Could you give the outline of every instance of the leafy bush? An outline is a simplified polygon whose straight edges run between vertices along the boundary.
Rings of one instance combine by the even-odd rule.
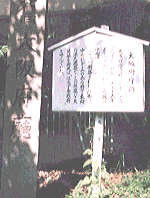
[[[149,181],[150,175],[150,170],[147,170],[139,172],[133,173],[131,177],[126,174],[123,175],[123,180],[119,182],[116,184],[114,183],[113,185],[109,180],[109,175],[106,171],[105,173],[105,167],[104,170],[102,172],[102,177],[104,185],[101,186],[101,189],[98,195],[94,196],[92,196],[92,185],[93,183],[97,183],[97,179],[96,177],[94,181],[91,177],[85,177],[84,180],[80,181],[76,187],[75,192],[71,193],[67,196],[66,197],[71,198],[71,197],[89,198],[93,197],[94,198],[108,198],[106,197],[112,198],[117,196],[118,197],[130,197],[137,198],[135,197],[144,198],[150,198],[150,179]],[[85,185],[86,185],[88,190],[88,192],[86,193],[82,191],[82,186]]]
[[[84,179],[79,181],[79,182],[75,188],[75,191],[70,193],[70,195],[65,196],[68,197],[77,197],[75,198],[82,197],[87,197],[87,198],[92,196],[93,197],[97,197],[97,195],[94,196],[92,193],[93,189],[93,186],[98,186],[99,184],[99,163],[97,161],[93,161],[93,153],[92,149],[88,149],[82,154],[84,155],[88,155],[91,157],[87,159],[83,165],[83,168],[88,167],[86,166],[92,165],[93,169],[94,169],[95,175],[92,175],[92,173],[91,169],[87,169],[89,170],[85,171],[89,174]],[[107,181],[109,176],[109,175],[106,170],[105,165],[105,163],[102,163],[101,170],[101,177],[105,180]],[[104,188],[103,189],[103,194],[106,195],[108,194],[108,190]],[[86,193],[81,190],[86,186],[87,190],[87,192]]]
[[[132,197],[150,197],[150,179],[149,181],[150,174],[150,170],[146,170],[146,171],[137,172],[130,177],[124,177],[123,181],[117,184],[115,187],[116,190],[113,192],[114,191],[109,192],[114,195],[114,193],[121,196],[130,195],[132,195]],[[113,186],[112,188],[109,190],[112,190]]]
[[[118,152],[119,158],[116,159],[116,162],[115,173],[116,171],[123,172],[123,176],[122,175],[123,180],[117,182],[117,184],[114,183],[110,181],[110,174],[107,172],[106,167],[106,163],[103,162],[101,168],[101,179],[102,181],[100,191],[97,196],[92,194],[93,188],[93,186],[99,185],[99,180],[98,176],[100,171],[97,162],[94,162],[93,159],[92,143],[93,139],[93,125],[88,129],[86,129],[85,133],[90,133],[91,149],[87,149],[84,153],[84,155],[88,155],[91,157],[84,163],[83,168],[84,168],[92,164],[92,168],[96,170],[94,172],[96,173],[93,177],[91,169],[89,169],[88,174],[85,178],[78,183],[74,191],[69,194],[71,195],[65,196],[69,198],[69,197],[92,198],[98,198],[99,197],[104,198],[111,197],[109,198],[118,197],[145,197],[150,198],[150,170],[143,171],[139,172],[138,171],[135,165],[132,161],[128,160],[132,163],[134,172],[136,173],[129,172],[129,174],[133,176],[132,177],[128,177],[128,175],[124,173],[132,170],[132,166],[130,167],[130,162],[129,164],[129,169],[127,164],[124,162],[128,162],[125,158],[127,155],[123,144],[115,143],[111,142],[110,148],[111,147],[115,148],[114,150]],[[84,187],[86,187],[86,191]]]
[[[117,196],[122,197],[141,197],[150,198],[150,179],[149,181],[150,175],[150,170],[141,171],[141,172],[136,171],[134,174],[132,172],[132,177],[130,177],[126,174],[123,174],[123,180],[119,182],[116,184],[114,183],[112,184],[109,179],[109,174],[106,170],[106,163],[103,162],[101,168],[101,180],[103,181],[103,185],[101,185],[101,187],[100,191],[97,196],[92,194],[93,188],[93,186],[98,186],[99,184],[99,176],[98,178],[99,172],[99,165],[98,163],[93,161],[93,153],[92,149],[88,149],[82,154],[84,155],[88,155],[91,157],[84,163],[83,168],[84,168],[92,164],[92,166],[96,173],[93,177],[92,172],[90,168],[87,172],[89,174],[84,179],[79,181],[79,182],[75,188],[75,190],[65,197],[69,198],[73,197],[78,198],[104,198]],[[85,186],[86,186],[87,192],[83,191]]]
[[[7,44],[6,46],[2,45],[0,45],[0,58],[1,56],[4,57],[4,54],[7,53],[8,49],[8,48]]]

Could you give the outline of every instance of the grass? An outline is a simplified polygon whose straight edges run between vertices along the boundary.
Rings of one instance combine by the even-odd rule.
[[[105,169],[105,175],[103,170],[102,174],[101,191],[99,195],[99,198],[137,198],[135,197],[142,198],[150,198],[150,169],[142,171],[133,173],[134,172],[123,173],[125,174],[120,173],[116,173],[112,174],[107,173]],[[83,187],[79,189],[76,189],[76,191],[70,193],[70,195],[66,195],[67,198],[72,197],[78,198],[76,197],[85,198],[89,198],[93,197],[92,194],[88,193],[87,194],[87,189],[89,189],[89,185],[85,186],[81,186]]]
[[[122,179],[123,180],[114,185],[113,184],[107,187],[107,188],[109,191],[109,197],[117,197],[115,196],[122,197],[141,197],[146,198],[150,197],[150,170],[144,170],[146,171],[137,172],[131,175],[123,175]],[[107,197],[104,195],[100,196],[103,197]]]

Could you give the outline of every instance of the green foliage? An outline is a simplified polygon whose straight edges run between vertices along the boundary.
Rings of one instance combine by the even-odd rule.
[[[53,31],[52,33],[48,35],[48,40],[50,38],[54,38],[56,33]]]
[[[83,155],[89,154],[87,155],[92,155],[92,150],[90,149],[88,149],[84,151]]]
[[[131,176],[133,177],[129,177],[124,174],[124,179],[116,184],[109,181],[109,176],[110,176],[106,169],[106,163],[103,162],[101,168],[101,180],[103,185],[101,187],[100,191],[97,196],[92,194],[93,190],[93,186],[98,186],[99,184],[99,165],[98,163],[93,161],[93,149],[92,145],[93,135],[93,125],[92,123],[90,127],[86,129],[85,133],[90,135],[90,137],[91,149],[87,149],[83,154],[83,155],[87,155],[91,157],[83,164],[83,168],[88,167],[86,166],[92,165],[95,174],[93,177],[91,170],[87,171],[88,175],[82,180],[78,183],[75,189],[75,191],[71,192],[70,195],[66,196],[67,197],[94,198],[105,198],[109,197],[112,198],[117,196],[118,197],[146,197],[150,198],[150,170],[142,172],[138,172],[135,166],[134,167],[134,168],[136,172]],[[115,168],[116,172],[123,170],[123,174],[127,168],[129,172],[130,170],[125,166],[125,162],[124,160],[126,153],[124,148],[124,144],[113,142],[107,142],[107,146],[113,148],[120,157]],[[132,126],[132,116],[126,113],[121,113],[123,114],[119,114],[119,119],[125,124],[131,124]],[[147,119],[146,114],[144,114],[144,118],[140,120],[142,120],[142,126],[146,126]],[[87,192],[82,191],[86,185]],[[105,142],[103,143],[106,143],[106,139]]]
[[[109,185],[109,175],[108,173],[104,171],[105,169],[102,172],[102,178],[104,182],[105,185],[102,187],[98,195],[98,198],[105,198],[109,197],[112,198],[117,196],[120,197],[133,197],[133,198],[137,197],[146,198],[150,198],[150,179],[149,181],[150,175],[150,170],[147,170],[139,172],[134,173],[133,175],[129,177],[129,176],[125,174],[123,180],[117,183],[117,184]],[[96,196],[93,196],[92,194],[93,184],[96,183],[97,179],[96,177],[88,176],[87,175],[84,179],[79,182],[75,189],[75,193],[69,193],[71,194],[66,196],[67,198],[71,197],[89,198],[94,197],[92,198],[97,198],[97,194]],[[89,192],[85,193],[81,190],[81,188],[86,185]]]
[[[132,176],[133,177],[129,177],[124,174],[125,175],[122,181],[118,182],[117,184],[113,183],[114,184],[110,183],[109,178],[109,174],[106,169],[106,163],[104,162],[102,163],[101,170],[101,181],[103,181],[103,184],[100,189],[100,193],[99,191],[97,196],[92,194],[93,190],[93,186],[99,186],[99,165],[97,161],[93,161],[93,157],[92,144],[91,145],[91,149],[88,149],[82,154],[87,155],[91,157],[83,163],[83,168],[91,164],[93,169],[95,173],[93,177],[92,172],[91,170],[87,171],[88,175],[84,179],[79,181],[73,192],[70,192],[70,195],[66,195],[67,198],[71,197],[80,198],[108,198],[112,198],[116,196],[121,197],[133,197],[133,198],[137,197],[141,197],[150,198],[150,179],[149,181],[150,175],[150,170],[144,171],[145,172],[140,172],[136,171]],[[124,152],[122,153],[123,155],[121,159],[123,160],[123,161],[119,160],[116,169],[121,169],[119,168],[122,164],[124,160]],[[120,149],[120,145],[115,145],[116,148]],[[85,188],[86,186],[87,192],[83,191],[84,186]]]
[[[83,168],[91,164],[95,174],[93,176],[91,170],[89,170],[87,171],[88,175],[84,179],[79,181],[79,182],[75,188],[75,192],[74,193],[70,193],[70,195],[66,195],[67,198],[72,197],[78,198],[78,197],[82,198],[84,197],[88,198],[93,197],[97,198],[97,195],[94,196],[92,193],[93,189],[93,185],[96,186],[100,185],[99,184],[99,165],[98,161],[94,161],[93,158],[93,153],[92,149],[88,149],[82,154],[84,155],[88,155],[91,157],[88,160],[87,159],[83,165]],[[101,167],[101,177],[105,180],[107,180],[109,175],[106,170],[104,162]],[[108,190],[105,188],[103,188],[102,192],[98,192],[100,193],[99,195],[101,198],[101,193],[103,193],[103,195],[107,195],[108,194]],[[85,193],[80,189],[85,186],[86,186],[88,191],[89,192]]]
[[[150,196],[148,195],[150,191],[150,179],[149,181],[150,174],[150,170],[145,170],[147,171],[135,173],[132,177],[125,177],[121,183],[116,184],[114,193],[120,196],[122,196],[126,194],[131,195],[134,197],[142,197],[146,196],[146,197]]]
[[[83,165],[83,169],[84,168],[92,163],[92,159],[88,159]]]
[[[8,49],[8,48],[7,44],[6,46],[2,45],[0,45],[0,58],[1,56],[4,57],[4,54],[7,53]]]

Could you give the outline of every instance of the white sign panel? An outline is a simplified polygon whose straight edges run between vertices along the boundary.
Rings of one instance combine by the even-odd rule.
[[[98,34],[94,33],[85,36],[72,41],[65,45],[59,47],[53,51],[53,76],[52,99],[52,111],[97,111],[102,112],[106,111],[140,112],[144,111],[144,102],[145,98],[144,87],[144,75],[143,52],[143,45],[134,41],[126,39],[120,39],[106,35]]]

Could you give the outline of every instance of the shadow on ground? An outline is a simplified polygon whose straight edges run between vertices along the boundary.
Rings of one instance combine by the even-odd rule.
[[[87,174],[83,168],[83,163],[85,162],[85,158],[75,158],[77,159],[68,160],[64,162],[56,164],[46,164],[38,170],[37,178],[38,184],[37,194],[37,198],[45,198],[49,197],[56,198],[63,198],[73,190],[76,186],[80,180],[84,179],[84,178]]]

